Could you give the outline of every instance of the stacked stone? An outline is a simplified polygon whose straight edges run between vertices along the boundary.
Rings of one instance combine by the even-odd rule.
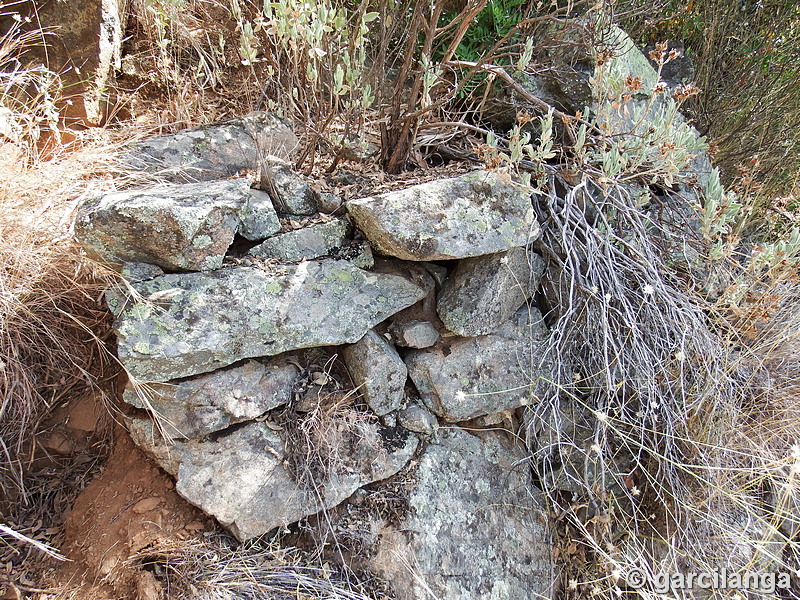
[[[458,594],[470,596],[509,580],[526,596],[542,586],[542,547],[530,547],[530,539],[545,536],[531,509],[528,470],[516,468],[526,451],[493,430],[472,434],[456,425],[469,421],[470,428],[495,423],[534,400],[534,387],[544,362],[540,351],[547,331],[530,300],[538,287],[545,263],[529,247],[539,234],[529,193],[492,172],[477,171],[343,203],[329,196],[321,199],[309,181],[292,171],[287,161],[296,142],[290,126],[273,115],[258,113],[233,121],[148,140],[132,147],[127,160],[132,167],[160,174],[166,182],[151,188],[113,193],[86,202],[74,227],[78,238],[89,252],[120,268],[127,281],[106,294],[114,315],[119,359],[131,377],[123,399],[141,411],[128,419],[133,439],[177,479],[176,490],[245,541],[342,503],[362,486],[391,477],[416,457],[418,484],[407,520],[420,535],[404,536],[403,547],[413,549],[421,563],[455,562],[463,572]],[[290,402],[301,378],[302,350],[323,347],[339,352],[361,397],[375,416],[365,422],[363,440],[348,450],[337,468],[309,495],[287,467],[287,434],[268,420],[267,413]],[[479,511],[490,502],[501,517],[486,519],[481,532],[462,522],[462,539],[445,542],[422,532]],[[464,463],[464,492],[437,493],[436,470]],[[446,574],[430,572],[427,585],[445,585]],[[490,577],[477,576],[468,558],[475,558]],[[493,521],[503,532],[485,529]],[[495,547],[487,543],[511,535]]]

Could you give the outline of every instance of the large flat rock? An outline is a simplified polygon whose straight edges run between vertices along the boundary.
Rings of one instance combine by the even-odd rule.
[[[341,462],[333,465],[328,476],[310,484],[302,484],[295,480],[286,466],[286,441],[281,433],[271,430],[265,423],[253,422],[218,440],[164,443],[149,419],[132,419],[128,424],[135,443],[151,454],[164,469],[177,477],[176,489],[183,497],[216,519],[242,541],[262,535],[278,527],[283,527],[322,510],[336,506],[364,485],[390,477],[408,463],[419,442],[413,434],[407,434],[401,439],[387,437],[387,431],[374,423],[366,423],[358,429],[358,435],[341,437],[347,447],[340,449]]]
[[[161,179],[177,182],[207,181],[235,176],[245,172],[258,173],[263,158],[270,155],[285,159],[289,158],[299,142],[289,122],[273,114],[264,112],[254,112],[247,115],[222,122],[186,130],[174,134],[152,137],[133,144],[122,158],[129,168],[157,174]]]
[[[555,579],[549,534],[544,515],[544,504],[534,491],[526,460],[527,452],[523,447],[512,444],[502,432],[488,431],[469,433],[459,428],[439,429],[438,437],[422,452],[414,476],[416,484],[410,492],[408,514],[397,529],[384,529],[381,533],[377,554],[369,563],[370,568],[392,583],[397,600],[457,600],[468,599],[527,600],[537,598],[551,598]]]
[[[80,209],[75,225],[76,237],[88,251],[111,263],[138,262],[155,264],[167,269],[200,271],[218,269],[237,232],[249,239],[264,239],[280,230],[280,223],[269,197],[265,192],[251,189],[247,179],[225,181],[189,184],[166,184],[147,189],[112,193],[87,201]]]
[[[536,310],[523,307],[507,322],[494,333],[478,337],[444,340],[432,348],[409,353],[405,358],[409,374],[426,406],[437,415],[450,422],[459,422],[518,408],[535,400],[534,393],[539,376],[547,375],[538,369],[547,332],[540,313]]]
[[[299,375],[297,367],[283,357],[260,360],[248,360],[241,364],[183,380],[152,384],[138,389],[130,383],[124,392],[123,399],[132,406],[156,412],[164,421],[165,433],[174,438],[199,438],[239,423],[257,418],[266,412],[287,403],[291,398],[294,385]]]
[[[303,263],[271,272],[258,268],[234,267],[206,273],[168,274],[132,285],[137,298],[124,298],[116,291],[107,295],[109,305],[116,316],[114,327],[118,338],[118,357],[131,375],[140,380],[166,381],[215,370],[246,358],[276,355],[293,349],[354,343],[381,321],[420,300],[426,294],[420,287],[398,276],[370,273],[340,259]]]
[[[503,182],[497,174],[485,171],[478,171],[457,177],[438,180],[383,194],[349,201],[345,206],[357,226],[380,253],[412,261],[456,259],[499,252],[518,246],[524,246],[539,235],[539,229],[534,217],[530,194],[520,186]]]

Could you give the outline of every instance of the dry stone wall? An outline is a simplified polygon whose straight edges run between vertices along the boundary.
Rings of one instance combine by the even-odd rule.
[[[554,318],[573,289],[559,276],[559,260],[546,260],[532,250],[541,234],[529,192],[493,172],[481,170],[347,201],[332,193],[316,193],[314,182],[292,171],[291,157],[298,140],[290,123],[264,112],[139,142],[124,154],[127,166],[153,174],[164,183],[147,189],[125,190],[86,201],[74,229],[89,253],[118,267],[125,281],[106,294],[114,316],[119,358],[131,378],[123,397],[130,407],[127,421],[133,439],[175,478],[178,492],[244,541],[303,522],[303,531],[338,535],[336,557],[387,579],[400,600],[483,598],[511,600],[553,596],[554,571],[544,504],[530,474],[531,451],[555,446],[542,424],[528,422],[529,449],[511,435],[528,405],[539,400],[540,382],[550,379],[552,357],[545,355],[549,334],[537,302]],[[696,209],[712,166],[707,155],[699,151],[677,181],[641,210],[649,214],[666,259],[677,271],[687,271],[702,255]],[[571,441],[537,483],[556,493],[578,494],[598,478],[599,468],[587,452],[594,442],[591,411],[566,401],[559,429]],[[589,54],[563,57],[564,77],[523,76],[518,83],[530,93],[572,114],[594,101],[590,83],[595,61]],[[663,112],[665,101],[652,95],[658,74],[622,31],[613,29],[614,46],[624,50],[612,67],[643,82],[630,107]],[[526,104],[513,96],[488,98],[499,123]],[[625,111],[608,111],[607,131],[624,136],[634,123]],[[380,494],[403,507],[392,514],[370,508],[368,499]],[[563,192],[582,195],[587,220],[595,218],[595,203],[584,185]],[[648,194],[644,184],[628,183],[625,190],[633,199]],[[701,147],[699,135],[677,115],[674,122]]]
[[[127,163],[171,181],[150,188],[112,193],[84,203],[74,229],[88,252],[118,267],[127,281],[106,293],[118,341],[118,356],[131,378],[123,398],[131,407],[128,423],[133,439],[176,479],[176,490],[245,541],[346,503],[363,486],[377,485],[403,470],[418,479],[402,522],[376,538],[370,569],[394,581],[399,598],[423,598],[431,588],[442,598],[485,597],[525,599],[550,587],[550,546],[521,446],[499,430],[472,431],[483,417],[492,422],[535,400],[534,386],[545,365],[541,351],[547,332],[541,315],[529,301],[539,286],[545,262],[530,249],[539,234],[529,193],[483,169],[347,202],[316,194],[310,182],[290,169],[287,162],[294,135],[288,123],[260,112],[237,120],[144,141],[129,149]],[[405,559],[418,566],[419,585],[400,584]],[[326,369],[311,365],[335,356],[337,365]],[[521,546],[526,560],[517,564]]]

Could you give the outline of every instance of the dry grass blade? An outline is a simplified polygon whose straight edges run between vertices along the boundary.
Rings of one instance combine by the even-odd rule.
[[[48,545],[28,537],[20,533],[15,531],[6,525],[0,524],[0,534],[4,534],[24,543],[29,544],[53,558],[60,561],[65,561],[69,560],[63,555]]]
[[[89,372],[98,373],[106,359],[101,341],[109,332],[108,315],[99,298],[107,281],[68,244],[53,244],[13,225],[4,224],[0,229],[0,374],[0,441],[4,450],[2,477],[7,495],[11,495],[7,480],[11,479],[18,491],[24,495],[23,476],[26,458],[32,456],[34,435],[39,420],[56,402],[78,384],[91,385],[94,379]]]

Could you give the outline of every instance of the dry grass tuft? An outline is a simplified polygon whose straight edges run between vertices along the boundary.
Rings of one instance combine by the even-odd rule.
[[[94,387],[99,375],[106,370],[110,359],[104,346],[110,334],[108,314],[101,301],[102,291],[107,284],[107,277],[86,260],[69,244],[53,244],[29,232],[0,227],[0,346],[0,461],[2,472],[6,494],[10,496],[7,484],[12,482],[20,494],[25,495],[24,479],[25,467],[35,452],[34,437],[40,422],[50,409],[78,386]]]
[[[354,457],[367,453],[378,452],[380,448],[370,448],[369,444],[378,421],[374,414],[358,406],[359,397],[358,390],[349,386],[349,376],[337,355],[332,355],[322,364],[312,366],[308,373],[308,382],[304,391],[296,391],[294,399],[278,417],[278,421],[285,431],[288,465],[295,479],[306,489],[321,495],[320,488],[338,473],[348,469]]]
[[[800,390],[795,370],[800,349],[796,303],[798,284],[785,280],[770,288],[760,281],[752,293],[776,298],[768,318],[756,328],[727,319],[692,288],[692,275],[709,265],[687,263],[677,271],[668,265],[669,248],[685,234],[660,227],[631,204],[622,188],[593,189],[590,182],[579,199],[576,187],[562,198],[542,196],[539,205],[544,226],[541,245],[550,258],[557,278],[552,294],[551,336],[546,354],[554,363],[540,403],[530,408],[528,435],[537,472],[550,504],[561,542],[557,550],[564,572],[565,597],[615,597],[634,592],[625,580],[632,573],[645,573],[645,585],[635,591],[638,598],[659,598],[659,573],[711,572],[724,568],[730,573],[792,572],[797,568],[800,497],[797,475],[800,470]],[[771,590],[751,590],[751,597],[773,597]]]
[[[238,598],[304,600],[339,598],[343,600],[367,600],[375,597],[362,586],[350,583],[327,566],[309,566],[307,557],[297,549],[281,547],[279,541],[238,544],[226,535],[204,540],[165,542],[143,551],[129,559],[133,563],[155,572],[163,581],[175,600],[234,600]]]
[[[119,186],[140,183],[138,176],[124,172],[114,158],[123,141],[98,131],[59,151],[52,159],[29,162],[12,161],[0,169],[0,399],[0,476],[6,496],[25,498],[24,478],[26,466],[33,458],[37,427],[53,406],[73,392],[86,388],[96,389],[101,381],[116,372],[115,361],[108,345],[111,338],[110,317],[103,300],[103,292],[116,277],[114,273],[88,259],[72,238],[71,224],[76,210],[85,197]],[[140,134],[135,131],[126,133],[129,138]]]

